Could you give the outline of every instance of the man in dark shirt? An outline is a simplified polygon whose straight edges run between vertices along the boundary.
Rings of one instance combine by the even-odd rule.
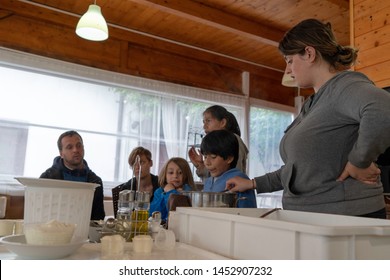
[[[103,201],[104,197],[103,192],[103,184],[101,178],[89,169],[87,162],[84,159],[84,149],[82,137],[75,131],[67,131],[60,135],[57,144],[59,150],[60,156],[55,157],[53,163],[52,167],[48,168],[45,172],[41,174],[40,178],[56,179],[63,180],[85,182],[100,184],[98,185],[95,190],[92,207],[91,220],[101,220],[105,218],[105,214]]]

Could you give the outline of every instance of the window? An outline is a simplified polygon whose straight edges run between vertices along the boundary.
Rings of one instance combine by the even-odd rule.
[[[1,89],[0,94],[0,129],[2,133],[0,151],[7,151],[6,157],[0,157],[0,181],[10,180],[15,176],[24,176],[37,177],[51,165],[55,156],[59,153],[56,144],[58,137],[62,132],[72,129],[77,130],[83,138],[85,146],[85,157],[91,169],[104,180],[105,195],[111,195],[111,188],[118,184],[126,181],[133,175],[127,163],[128,155],[134,147],[141,145],[149,149],[153,156],[152,173],[157,174],[168,158],[175,156],[187,158],[188,146],[199,143],[203,133],[202,114],[205,108],[214,104],[221,104],[234,113],[240,125],[244,142],[248,143],[245,135],[249,135],[250,159],[249,163],[250,169],[249,176],[254,177],[277,168],[281,164],[277,147],[282,134],[291,119],[292,113],[263,108],[254,104],[250,110],[249,134],[246,130],[246,99],[242,97],[123,75],[16,52],[0,50],[2,57],[0,64]]]
[[[259,176],[277,169],[283,164],[279,152],[279,144],[286,128],[293,121],[293,114],[288,112],[284,112],[265,108],[251,107],[250,112],[249,139],[250,153],[249,158],[250,168],[249,175],[255,176]]]
[[[249,177],[257,177],[276,170],[283,164],[279,151],[279,144],[286,128],[292,121],[294,117],[293,111],[283,111],[270,108],[265,108],[260,105],[250,107],[249,142],[250,149],[249,160]],[[263,208],[271,208],[282,207],[281,199],[282,191],[277,192],[260,194],[257,195],[257,206]]]
[[[24,128],[13,127],[9,127],[6,123],[0,121],[0,154],[2,158],[8,160],[0,160],[0,174],[9,175],[19,175],[24,173],[24,168],[28,130]]]

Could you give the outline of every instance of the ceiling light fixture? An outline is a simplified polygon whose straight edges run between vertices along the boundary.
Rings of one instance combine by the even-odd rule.
[[[295,80],[291,75],[292,74],[288,74],[285,72],[282,78],[282,82],[280,83],[284,86],[289,87],[297,87],[297,96],[294,97],[294,106],[299,114],[303,105],[305,99],[303,95],[302,97],[300,94],[300,88]]]
[[[89,40],[96,41],[102,41],[108,39],[108,27],[106,22],[101,12],[101,8],[97,5],[95,0],[95,4],[90,5],[87,12],[81,17],[77,25],[76,30],[76,34],[82,38]]]
[[[289,87],[297,87],[296,81],[294,80],[290,74],[284,73],[284,75],[283,75],[281,84],[284,86]]]

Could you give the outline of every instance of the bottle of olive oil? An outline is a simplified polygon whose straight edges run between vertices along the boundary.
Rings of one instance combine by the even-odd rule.
[[[148,223],[149,214],[150,200],[150,194],[149,192],[145,192],[137,191],[135,195],[136,195],[134,211],[132,213],[132,231],[133,235],[131,236],[141,235],[145,235],[149,234]]]

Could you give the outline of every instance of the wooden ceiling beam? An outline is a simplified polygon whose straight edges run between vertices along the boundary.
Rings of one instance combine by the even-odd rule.
[[[229,32],[266,44],[277,47],[279,42],[284,35],[283,31],[248,20],[223,12],[217,9],[206,6],[204,4],[194,1],[170,0],[129,0],[146,6],[148,6],[193,21],[208,25]]]

